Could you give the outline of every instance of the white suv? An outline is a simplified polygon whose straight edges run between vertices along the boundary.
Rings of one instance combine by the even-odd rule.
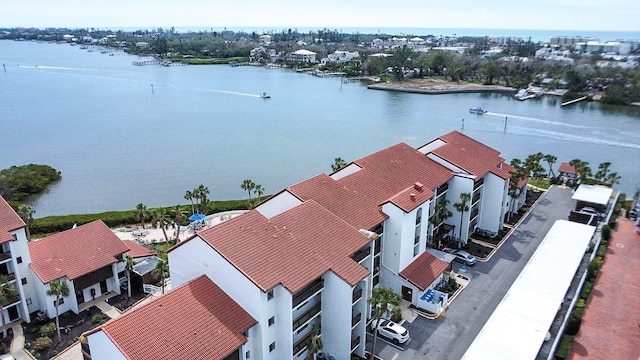
[[[391,340],[396,344],[405,343],[409,338],[409,332],[403,327],[387,319],[380,319],[380,325],[378,328],[378,333],[383,336]],[[371,323],[370,327],[372,332],[375,332],[377,321],[375,318]]]

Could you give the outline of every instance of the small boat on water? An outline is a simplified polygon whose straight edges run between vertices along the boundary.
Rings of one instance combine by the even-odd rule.
[[[469,112],[473,114],[477,114],[481,115],[486,113],[487,111],[480,107],[474,107],[476,108],[471,108],[470,107]]]
[[[264,92],[260,95],[261,98],[266,99],[271,98],[271,97],[268,93]]]

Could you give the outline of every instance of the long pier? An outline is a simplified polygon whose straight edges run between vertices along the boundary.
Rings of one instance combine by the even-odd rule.
[[[132,62],[132,65],[139,66],[153,65],[172,66],[182,66],[187,65],[186,63],[178,62],[173,62],[166,60],[138,60]]]
[[[572,100],[562,103],[561,102],[561,106],[563,106],[571,104],[587,99],[587,96],[585,96]]]

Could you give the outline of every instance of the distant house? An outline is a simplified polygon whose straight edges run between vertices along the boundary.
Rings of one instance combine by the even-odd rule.
[[[303,63],[316,63],[316,53],[308,50],[301,49],[289,54],[288,59],[288,60],[292,62]]]
[[[350,61],[351,60],[359,58],[359,54],[356,50],[356,52],[352,52],[337,50],[333,53],[328,55],[327,58],[323,58],[321,62],[323,64],[325,64],[331,62],[341,63]]]
[[[145,49],[149,47],[149,43],[147,42],[137,42],[136,41],[135,46],[141,49]]]
[[[562,184],[569,186],[572,186],[579,182],[579,175],[576,170],[575,166],[572,165],[566,162],[562,162],[559,167],[558,171],[560,179],[562,180]]]
[[[261,335],[252,330],[258,322],[207,277],[203,275],[188,282],[167,294],[148,303],[85,334],[88,341],[91,358],[95,360],[128,359],[132,360],[151,359],[201,359],[224,360],[261,358],[247,351],[247,343],[258,341]]]
[[[40,310],[46,310],[49,315],[55,314],[55,297],[46,295],[52,281],[59,280],[68,282],[71,296],[60,299],[59,313],[63,313],[69,310],[78,313],[83,310],[83,304],[109,292],[120,294],[120,287],[117,274],[117,262],[123,259],[124,254],[130,250],[102,221],[98,220],[42,239],[28,244],[32,262],[30,266],[36,276],[34,280]]]

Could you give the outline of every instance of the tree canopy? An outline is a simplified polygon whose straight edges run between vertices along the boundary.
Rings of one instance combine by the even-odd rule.
[[[7,169],[0,170],[0,195],[8,201],[14,201],[18,202],[23,201],[30,195],[38,194],[45,190],[47,186],[56,181],[61,179],[61,172],[47,165],[29,164],[30,165],[14,166]]]

